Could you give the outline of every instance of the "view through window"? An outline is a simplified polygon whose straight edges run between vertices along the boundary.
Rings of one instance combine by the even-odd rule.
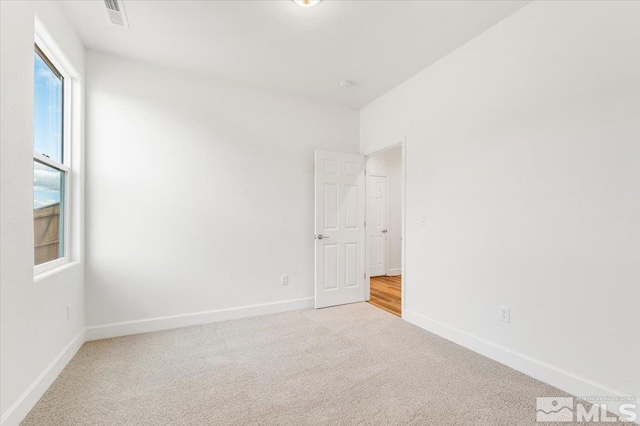
[[[64,163],[63,125],[64,121],[64,78],[36,45],[35,51],[34,64],[34,245],[35,265],[41,264],[65,257],[64,219],[65,215],[65,192],[68,170]]]

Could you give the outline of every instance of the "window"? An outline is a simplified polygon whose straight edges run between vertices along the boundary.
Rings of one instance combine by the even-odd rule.
[[[56,261],[62,261],[66,258],[67,242],[66,234],[67,224],[67,189],[69,173],[67,162],[68,154],[65,150],[65,118],[64,105],[65,97],[64,76],[36,45],[34,57],[34,200],[33,208],[34,238],[34,262],[35,266]]]

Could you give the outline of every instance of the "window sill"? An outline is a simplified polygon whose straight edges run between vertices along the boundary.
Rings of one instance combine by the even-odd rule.
[[[42,266],[46,265],[46,268],[40,268],[34,267],[34,283],[37,283],[57,274],[61,273],[80,264],[80,261],[70,261],[69,259],[65,259],[59,262],[53,261],[51,265],[47,264],[39,265],[37,266]]]

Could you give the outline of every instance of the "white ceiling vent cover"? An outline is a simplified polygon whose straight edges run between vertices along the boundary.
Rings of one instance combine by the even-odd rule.
[[[124,7],[122,0],[104,0],[108,14],[110,20],[113,24],[129,28],[129,26]]]

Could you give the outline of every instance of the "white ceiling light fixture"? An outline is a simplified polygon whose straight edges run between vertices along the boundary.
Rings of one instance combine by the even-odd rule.
[[[295,3],[302,7],[309,8],[307,7],[311,7],[319,3],[322,0],[294,0]]]
[[[343,89],[348,89],[352,87],[353,87],[354,84],[353,81],[349,80],[344,80],[340,81],[340,87]]]

